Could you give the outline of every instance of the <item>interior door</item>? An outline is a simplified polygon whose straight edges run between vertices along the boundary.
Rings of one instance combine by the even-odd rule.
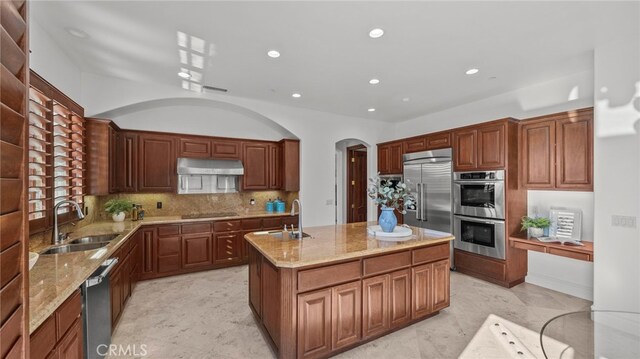
[[[421,205],[419,189],[422,182],[422,164],[405,164],[403,176],[408,190],[410,194],[415,200],[414,206],[407,208],[407,212],[404,216],[404,223],[412,226],[421,227],[421,222],[418,210]]]
[[[422,163],[422,182],[423,202],[420,207],[422,211],[420,217],[424,222],[423,227],[430,229],[451,233],[452,231],[451,223],[452,203],[451,193],[452,189],[452,164],[450,160],[439,162]]]
[[[347,206],[347,223],[362,222],[367,220],[367,152],[365,146],[356,146],[348,149],[349,156],[348,159],[348,184],[349,192]]]

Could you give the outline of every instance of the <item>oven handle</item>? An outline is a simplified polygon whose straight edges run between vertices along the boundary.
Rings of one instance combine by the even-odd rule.
[[[504,182],[503,180],[496,180],[492,181],[488,180],[480,180],[476,181],[470,180],[455,180],[454,183],[457,184],[473,184],[477,185],[480,184],[489,185],[501,183],[505,183]]]
[[[480,223],[493,224],[503,224],[506,222],[503,220],[496,220],[481,218],[467,216],[459,215],[456,214],[455,217],[461,219],[466,220],[472,222]]]

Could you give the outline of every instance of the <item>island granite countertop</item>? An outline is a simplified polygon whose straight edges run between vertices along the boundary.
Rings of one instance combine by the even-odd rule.
[[[412,231],[411,237],[399,240],[380,240],[367,232],[367,226],[375,225],[375,222],[362,222],[358,223],[303,228],[305,233],[311,236],[301,240],[291,239],[284,239],[276,235],[253,233],[244,235],[248,242],[277,267],[288,268],[296,268],[355,258],[428,245],[434,245],[450,241],[455,238],[450,234],[414,227],[409,227]]]
[[[152,225],[199,222],[230,220],[249,218],[262,218],[287,216],[289,213],[278,213],[266,212],[252,212],[223,217],[207,218],[185,219],[179,216],[148,217],[143,220],[137,221],[127,220],[123,222],[103,221],[95,222],[70,233],[69,239],[65,243],[81,237],[116,233],[119,235],[105,247],[93,250],[59,254],[41,255],[33,268],[29,271],[29,332],[33,333],[82,283],[131,236],[143,225]],[[40,253],[52,246],[48,241],[31,240],[29,244],[29,251]]]

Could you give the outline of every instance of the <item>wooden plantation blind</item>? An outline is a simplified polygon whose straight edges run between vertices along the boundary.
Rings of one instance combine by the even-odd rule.
[[[84,202],[86,172],[84,113],[82,108],[32,71],[32,85],[30,94],[29,159],[29,214],[30,228],[32,232],[46,230],[53,225],[53,206],[64,200],[74,200],[82,206]],[[71,206],[65,204],[58,209],[58,218],[60,223],[69,222],[77,217]]]

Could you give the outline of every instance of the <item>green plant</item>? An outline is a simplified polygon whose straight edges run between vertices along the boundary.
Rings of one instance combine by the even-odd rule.
[[[131,201],[123,199],[111,199],[105,203],[104,207],[106,212],[110,214],[117,214],[121,212],[126,212],[131,211],[133,207],[133,203]]]
[[[549,227],[551,223],[549,218],[545,217],[533,217],[524,216],[522,219],[521,223],[522,227],[522,231],[528,230],[530,228],[547,228]]]
[[[370,183],[367,189],[368,196],[375,201],[376,205],[381,205],[388,208],[393,208],[397,210],[402,214],[406,214],[406,207],[411,206],[414,202],[413,198],[409,195],[406,184],[402,182],[396,182],[395,187],[391,181],[380,181],[378,177],[368,179]]]

